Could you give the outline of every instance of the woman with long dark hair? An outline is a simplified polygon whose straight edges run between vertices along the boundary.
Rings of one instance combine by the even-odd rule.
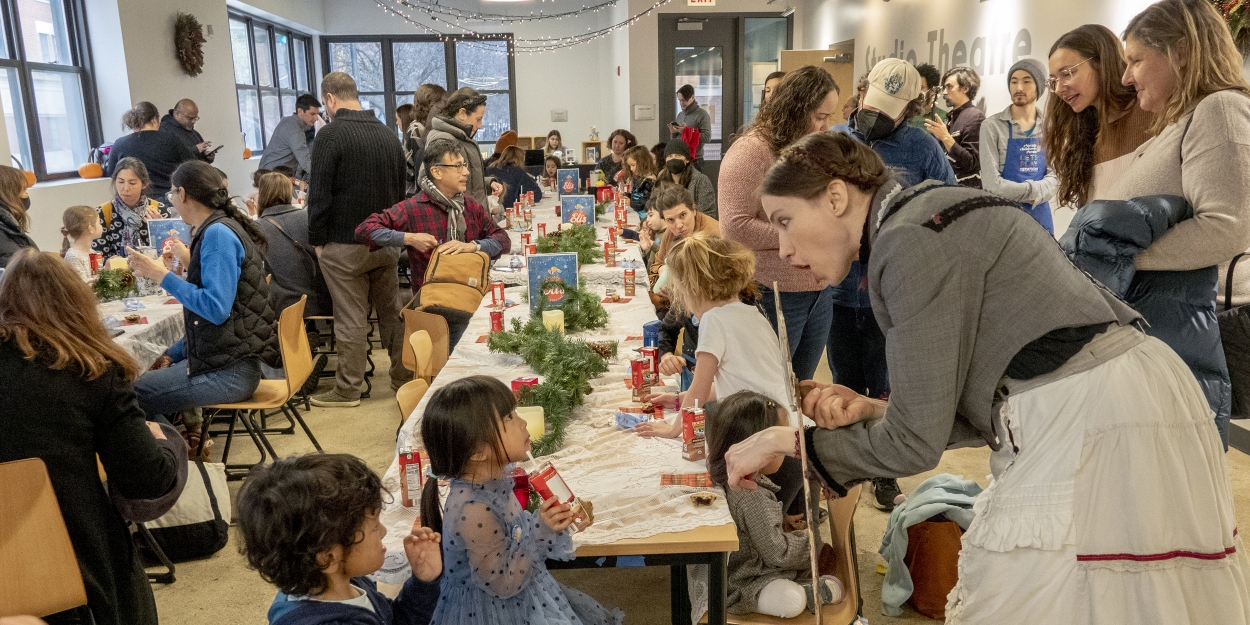
[[[839,90],[832,77],[822,68],[808,66],[788,73],[772,93],[748,131],[732,145],[722,161],[719,183],[718,207],[723,237],[741,242],[754,251],[757,257],[756,280],[759,284],[764,308],[776,328],[774,298],[780,297],[788,329],[789,345],[796,373],[805,379],[812,376],[826,347],[832,322],[832,288],[806,268],[795,268],[777,259],[778,234],[766,217],[757,192],[764,175],[783,149],[808,134],[827,130],[838,110]],[[773,282],[778,282],[780,294],[773,291]]]
[[[110,338],[98,315],[94,293],[64,260],[51,253],[23,250],[13,259],[0,282],[0,376],[6,389],[0,395],[0,463],[35,457],[44,460],[86,589],[87,607],[45,618],[52,624],[93,622],[102,625],[157,625],[158,617],[152,591],[126,523],[110,501],[111,493],[135,499],[153,499],[171,494],[177,486],[177,457],[174,446],[185,446],[181,438],[167,438],[155,423],[147,423],[138,405],[132,384],[141,371],[131,356]],[[96,456],[108,475],[107,491],[99,476]]]
[[[1050,94],[1045,110],[1043,142],[1048,163],[1054,170],[1059,182],[1057,203],[1062,206],[1080,207],[1093,200],[1105,198],[1111,187],[1131,164],[1133,152],[1149,138],[1154,116],[1138,106],[1135,89],[1120,83],[1126,67],[1121,42],[1106,26],[1087,24],[1062,35],[1052,46],[1049,55],[1049,78],[1046,86]]]
[[[598,161],[598,169],[604,172],[604,179],[610,184],[616,184],[618,175],[622,170],[625,152],[631,148],[637,145],[637,139],[630,131],[623,129],[616,129],[609,135],[608,146],[609,152]]]
[[[192,227],[193,235],[190,248],[179,247],[174,255],[187,271],[185,280],[168,270],[174,258],[167,256],[165,264],[132,251],[127,255],[135,275],[155,280],[184,306],[186,338],[168,350],[156,364],[166,367],[145,374],[135,385],[140,405],[148,415],[165,415],[191,408],[242,401],[250,398],[260,382],[262,362],[274,367],[280,367],[274,311],[261,262],[266,239],[255,223],[235,206],[217,171],[207,163],[195,161],[182,164],[170,179],[174,187],[167,195],[183,220]]]
[[[28,234],[29,228],[28,210],[30,203],[27,187],[27,181],[24,172],[12,167],[0,165],[0,269],[4,268],[15,254],[22,249],[29,248],[39,249]]]
[[[1016,205],[978,190],[929,181],[903,190],[875,153],[842,133],[819,133],[785,150],[762,186],[763,205],[779,234],[779,256],[791,265],[808,267],[823,280],[836,281],[866,252],[872,308],[886,336],[892,392],[888,402],[872,400],[843,387],[815,384],[801,405],[817,428],[771,427],[730,448],[725,457],[730,488],[755,488],[750,476],[782,455],[795,456],[801,443],[814,470],[833,491],[870,476],[912,476],[936,467],[946,449],[989,444],[992,480],[975,504],[976,516],[962,538],[958,583],[948,596],[946,623],[1080,623],[1088,625],[1153,622],[1244,624],[1250,622],[1250,599],[1245,574],[1250,566],[1238,533],[1226,460],[1208,404],[1188,367],[1168,346],[1140,331],[1138,313],[1071,264],[1049,234]]]

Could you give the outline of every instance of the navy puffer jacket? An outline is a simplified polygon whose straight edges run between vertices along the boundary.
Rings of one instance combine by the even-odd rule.
[[[1059,243],[1077,266],[1098,280],[1143,315],[1149,325],[1146,333],[1161,340],[1174,350],[1192,370],[1216,416],[1216,423],[1226,448],[1231,408],[1231,383],[1220,336],[1215,307],[1218,273],[1216,266],[1187,271],[1136,271],[1135,258],[1174,225],[1193,216],[1192,208],[1183,197],[1157,194],[1120,201],[1101,200],[1092,202],[1078,211]]]

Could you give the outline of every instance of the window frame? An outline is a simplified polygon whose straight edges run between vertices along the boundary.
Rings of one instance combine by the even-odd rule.
[[[79,178],[78,167],[66,172],[48,173],[44,152],[43,131],[40,126],[33,79],[33,72],[50,72],[76,75],[80,85],[88,143],[88,154],[103,142],[97,91],[95,86],[93,60],[91,56],[85,10],[82,0],[50,0],[50,3],[59,3],[64,13],[70,57],[70,65],[27,61],[25,47],[21,37],[21,20],[16,0],[0,0],[0,7],[5,25],[1,45],[6,45],[9,58],[0,58],[0,67],[15,69],[18,76],[22,106],[20,123],[25,125],[27,147],[31,155],[31,163],[22,162],[22,167],[34,172],[37,182]],[[15,157],[20,163],[22,154],[11,154],[11,161],[2,164],[12,165]],[[14,110],[15,119],[20,112]]]
[[[252,84],[242,84],[235,82],[235,102],[237,107],[240,90],[252,90],[255,94],[260,127],[260,146],[252,150],[253,157],[262,155],[274,129],[266,127],[264,99],[266,95],[277,95],[279,121],[295,111],[286,111],[283,106],[283,96],[293,95],[296,99],[302,93],[316,94],[314,84],[313,35],[238,11],[228,10],[227,36],[229,36],[230,20],[242,21],[247,29],[249,65],[251,73]],[[259,62],[256,52],[256,32],[258,28],[268,32],[269,66],[272,86],[261,86],[259,79]],[[279,35],[287,35],[287,59],[292,88],[283,88],[280,84],[277,53]],[[296,55],[296,39],[304,41],[305,55],[303,63],[308,81],[307,90],[301,89],[297,84],[297,66],[300,61]],[[231,46],[232,76],[235,68],[234,50]],[[239,129],[243,133],[241,108],[239,113]],[[246,135],[243,139],[246,147]]]
[[[444,45],[447,92],[451,93],[460,87],[456,64],[456,46],[458,42],[475,41],[506,41],[508,54],[508,89],[478,91],[484,95],[508,94],[509,101],[510,128],[515,130],[517,126],[517,93],[514,50],[514,38],[512,33],[497,33],[478,36],[450,36],[440,37],[436,35],[392,35],[372,36],[364,35],[320,36],[323,77],[331,71],[330,44],[380,43],[382,51],[383,81],[383,91],[360,92],[362,96],[383,95],[386,109],[384,122],[389,127],[393,126],[397,95],[410,93],[397,91],[395,86],[393,44],[398,43],[436,42]]]

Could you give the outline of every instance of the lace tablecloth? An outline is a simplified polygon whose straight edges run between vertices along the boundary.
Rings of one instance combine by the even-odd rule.
[[[126,311],[123,300],[98,304],[101,318],[113,316],[120,320],[129,314],[138,314],[147,319],[147,324],[120,326],[124,333],[113,339],[134,357],[142,370],[147,370],[165,350],[184,337],[185,331],[182,312],[184,308],[179,303],[164,304],[172,299],[169,295],[159,295],[136,298],[145,308],[133,311]]]
[[[628,358],[641,344],[642,324],[655,319],[654,309],[641,287],[629,303],[604,304],[611,316],[607,328],[577,335],[588,340],[610,339],[619,341],[617,362],[610,363],[609,371],[591,382],[594,391],[585,397],[585,404],[574,411],[562,450],[548,456],[577,496],[594,503],[595,522],[589,529],[574,536],[575,545],[594,545],[730,523],[731,519],[721,490],[712,506],[696,507],[688,496],[698,488],[660,486],[660,474],[706,472],[705,462],[690,463],[681,459],[679,439],[646,439],[616,428],[612,421],[616,408],[629,402],[630,393],[623,384],[628,374]],[[491,375],[507,383],[517,377],[535,374],[517,355],[491,353],[478,339],[489,332],[489,317],[484,306],[473,318],[459,345],[425,397],[400,431],[396,448],[418,443],[422,413],[431,394],[442,386],[461,377],[478,374]],[[387,527],[387,562],[377,577],[384,583],[401,583],[410,575],[401,544],[416,519],[417,509],[402,507],[398,497],[382,511],[382,521]],[[399,471],[397,458],[384,475],[384,485],[393,493],[399,493]],[[528,316],[528,305],[521,304],[505,311],[505,323]],[[627,246],[624,256],[640,261],[637,245]],[[508,298],[519,302],[523,287],[508,288]],[[665,380],[669,389],[676,390],[676,378]]]
[[[620,287],[623,277],[623,267],[610,268],[601,262],[579,267],[579,278],[584,278],[589,287]],[[528,271],[523,267],[518,271],[508,271],[510,255],[506,254],[496,261],[490,275],[492,281],[499,281],[511,286],[528,284]],[[546,197],[531,209],[535,223],[545,223],[547,232],[553,232],[558,229],[562,219],[554,214],[559,201],[553,197]],[[509,230],[509,236],[512,242],[511,250],[519,255],[524,262],[521,230]],[[598,219],[600,246],[606,237],[606,228],[613,220],[610,212]],[[618,255],[618,260],[629,258],[639,261],[635,268],[640,281],[646,277],[646,272],[641,263],[641,257],[636,254],[630,256]],[[632,229],[637,227],[637,215],[631,210],[626,212]],[[530,228],[532,244],[538,237],[534,226]]]

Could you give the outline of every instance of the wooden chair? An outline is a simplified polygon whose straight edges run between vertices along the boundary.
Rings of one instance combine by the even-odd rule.
[[[278,324],[279,345],[284,367],[285,380],[262,380],[250,400],[243,402],[210,406],[204,409],[231,413],[230,424],[222,457],[222,463],[227,459],[236,423],[240,423],[256,445],[261,457],[257,464],[265,462],[267,454],[276,460],[277,454],[265,436],[266,430],[256,416],[267,411],[280,410],[291,422],[291,433],[296,423],[300,426],[318,451],[324,451],[292,402],[294,397],[312,371],[312,355],[307,336],[304,330],[303,313],[307,296],[302,296],[299,302],[290,306],[281,313]],[[228,479],[242,479],[253,465],[227,464]],[[201,438],[202,443],[208,436]]]
[[[396,396],[401,416],[400,427],[402,426],[414,411],[429,388],[429,383],[419,377],[406,383],[397,391]]]
[[[431,358],[433,351],[433,342],[428,331],[424,330],[418,330],[408,335],[405,348],[403,352],[403,363],[405,367],[414,372],[415,377],[430,382],[433,377],[429,372]]]
[[[829,515],[830,544],[837,553],[834,575],[844,584],[844,598],[840,603],[822,607],[822,623],[826,625],[851,625],[858,617],[863,607],[858,576],[857,553],[854,535],[853,521],[863,485],[857,485],[849,490],[846,497],[827,500]],[[796,617],[787,619],[759,614],[740,615],[728,614],[728,623],[740,625],[807,625],[815,622],[815,616],[806,612]],[[701,622],[707,623],[706,614]]]
[[[410,336],[420,330],[426,331],[431,339],[432,349],[426,371],[427,381],[432,381],[446,364],[449,358],[450,333],[446,320],[441,316],[409,308],[405,308],[402,312],[404,319],[405,329],[403,361],[406,367],[412,368],[416,362],[416,354],[411,352]]]
[[[43,616],[86,605],[87,598],[79,566],[44,462],[38,457],[0,464],[0,571],[4,572],[0,590],[0,617],[24,615]]]

